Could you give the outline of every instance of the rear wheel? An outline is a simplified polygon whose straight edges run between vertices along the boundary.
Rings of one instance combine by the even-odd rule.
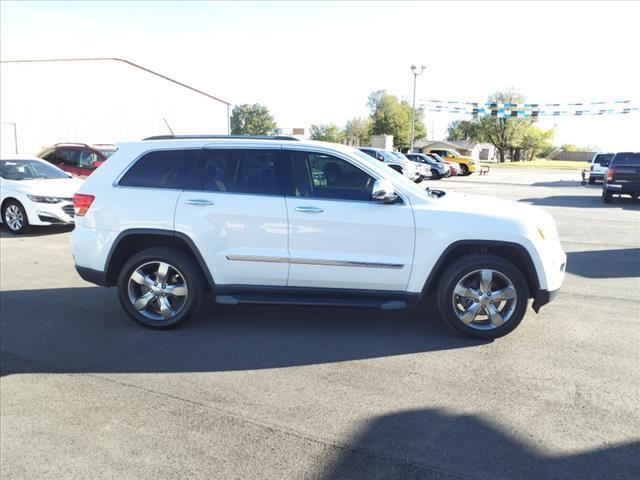
[[[589,177],[588,182],[591,185],[595,184],[595,178]]]
[[[603,187],[602,196],[604,203],[611,203],[612,201],[613,196],[612,192],[611,192],[604,188]]]
[[[120,273],[117,284],[118,294],[121,305],[132,319],[148,328],[161,329],[173,328],[184,322],[196,312],[201,301],[204,282],[199,268],[192,258],[179,249],[164,247],[155,247],[137,253],[126,263]]]
[[[2,218],[3,222],[8,228],[11,233],[18,235],[25,233],[29,228],[28,218],[25,210],[21,203],[16,200],[9,200],[2,206]]]
[[[432,173],[431,178],[433,180],[439,180],[441,177],[440,172],[439,174],[438,170],[432,169],[431,172]]]
[[[440,279],[437,295],[437,301],[440,314],[449,326],[466,335],[486,339],[499,338],[509,333],[518,326],[525,314],[529,296],[528,284],[522,273],[511,263],[503,258],[488,254],[475,254],[463,257],[452,263]]]

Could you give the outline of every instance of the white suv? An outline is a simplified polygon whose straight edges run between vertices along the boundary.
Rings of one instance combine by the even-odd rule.
[[[614,155],[613,153],[596,153],[591,162],[588,183],[593,184],[598,180],[603,181],[608,169],[608,167]]]
[[[116,286],[122,307],[134,320],[150,328],[170,328],[182,323],[195,312],[204,294],[213,294],[218,303],[230,305],[250,303],[372,307],[388,310],[403,308],[433,294],[443,319],[459,331],[476,337],[497,338],[513,330],[524,316],[530,297],[536,311],[553,298],[563,282],[566,257],[561,247],[553,217],[536,208],[498,199],[423,189],[382,163],[347,146],[283,138],[211,137],[155,138],[144,141],[120,144],[117,152],[88,178],[74,198],[77,225],[70,238],[77,270],[84,279],[102,286]]]

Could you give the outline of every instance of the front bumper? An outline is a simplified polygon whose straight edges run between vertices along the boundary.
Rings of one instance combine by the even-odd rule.
[[[534,301],[532,306],[535,312],[539,313],[540,308],[554,300],[557,296],[560,290],[561,289],[557,289],[552,291],[546,290],[539,290],[535,293],[534,297]]]
[[[75,220],[74,216],[73,204],[69,202],[63,202],[52,204],[29,201],[24,203],[30,225],[66,225],[73,224]]]

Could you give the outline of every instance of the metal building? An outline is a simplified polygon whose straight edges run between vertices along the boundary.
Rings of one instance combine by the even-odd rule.
[[[114,58],[20,61],[0,61],[0,150],[3,155],[12,154],[33,155],[43,147],[62,142],[107,143],[135,140],[158,134],[229,134],[229,103],[223,100],[126,60]]]

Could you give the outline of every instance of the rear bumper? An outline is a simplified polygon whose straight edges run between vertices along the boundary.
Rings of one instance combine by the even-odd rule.
[[[106,274],[102,271],[95,270],[88,268],[82,267],[75,265],[76,270],[82,279],[88,282],[101,286],[108,286],[106,280]]]
[[[624,182],[618,183],[614,182],[612,183],[606,182],[603,187],[607,191],[609,191],[613,193],[617,192],[617,193],[633,195],[640,195],[640,183],[634,182]]]
[[[535,293],[534,297],[534,301],[532,306],[535,312],[538,313],[541,307],[549,303],[555,299],[561,289],[557,289],[552,291],[546,290],[539,290]]]

